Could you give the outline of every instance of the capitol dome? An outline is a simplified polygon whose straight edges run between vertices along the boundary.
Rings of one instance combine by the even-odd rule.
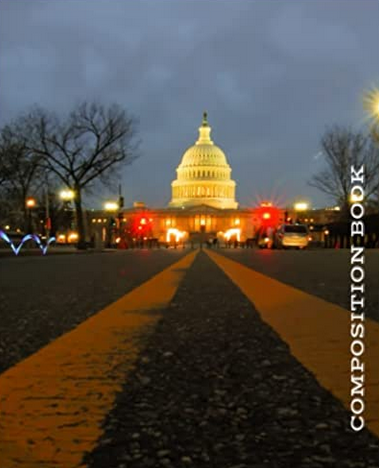
[[[196,143],[185,151],[182,160],[177,169],[177,179],[172,182],[172,199],[169,205],[171,207],[185,207],[201,205],[206,205],[221,209],[230,208],[235,209],[239,205],[235,200],[235,190],[236,184],[231,178],[231,168],[223,151],[217,146],[213,142],[210,137],[211,129],[207,120],[207,114],[204,112],[202,124],[199,129],[199,137]]]

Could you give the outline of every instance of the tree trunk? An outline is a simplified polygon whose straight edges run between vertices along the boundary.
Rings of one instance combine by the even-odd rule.
[[[75,187],[75,195],[74,199],[76,215],[76,219],[78,235],[78,241],[77,248],[81,250],[86,250],[85,233],[85,229],[83,213],[82,207],[81,192],[80,188]]]
[[[23,228],[23,229],[25,233],[29,233],[29,210],[25,205],[25,201],[23,204],[22,210]]]

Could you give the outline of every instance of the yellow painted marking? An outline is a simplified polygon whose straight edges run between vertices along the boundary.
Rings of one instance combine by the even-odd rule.
[[[153,326],[161,316],[160,311],[167,306],[174,295],[185,272],[193,262],[197,252],[193,252],[87,320],[73,330],[5,372],[0,377],[0,467],[5,468],[41,468],[45,467],[70,468],[81,466],[81,461],[84,453],[93,449],[102,433],[101,424],[114,402],[116,394],[121,388],[127,374],[133,367],[136,358],[142,346],[140,336],[151,332]]]
[[[280,282],[218,254],[207,252],[214,261],[239,288],[256,307],[264,321],[274,328],[277,332],[290,347],[292,354],[313,373],[321,385],[330,391],[350,410],[350,358],[350,313],[343,308]],[[364,339],[366,348],[363,358],[365,365],[366,390],[365,399],[366,406],[365,411],[366,425],[379,437],[379,324],[372,320],[365,318],[366,335]]]

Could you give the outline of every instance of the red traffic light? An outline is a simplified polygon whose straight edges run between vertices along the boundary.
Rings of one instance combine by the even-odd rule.
[[[261,204],[257,209],[256,213],[262,225],[266,226],[275,226],[279,224],[280,214],[280,210],[278,207],[274,206],[270,203],[266,202],[268,203]]]

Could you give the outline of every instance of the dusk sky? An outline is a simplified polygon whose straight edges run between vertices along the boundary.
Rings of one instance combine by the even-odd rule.
[[[361,94],[370,87],[379,85],[379,2],[374,0],[277,1],[153,0],[149,1],[87,0],[0,0],[0,126],[35,103],[62,114],[84,99],[120,104],[140,120],[141,158],[122,172],[122,180],[126,206],[139,199],[153,207],[164,206],[170,201],[170,185],[183,152],[196,141],[203,111],[207,109],[214,142],[223,149],[233,170],[232,177],[237,183],[237,199],[243,207],[253,205],[259,199],[275,198],[283,205],[298,199],[307,199],[315,206],[324,206],[329,200],[306,183],[322,166],[319,142],[325,129],[334,124],[349,125],[366,132]],[[98,207],[106,199],[118,195],[116,187],[88,200],[87,205]]]

